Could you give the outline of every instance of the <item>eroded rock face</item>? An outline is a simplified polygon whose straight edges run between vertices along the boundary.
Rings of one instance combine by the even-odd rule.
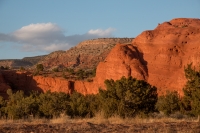
[[[135,46],[131,45],[121,44],[117,44],[111,51],[107,57],[104,61],[105,62],[100,62],[97,68],[96,73],[95,82],[97,82],[100,86],[104,88],[104,81],[107,79],[111,79],[115,80],[119,79],[123,76],[127,77],[132,76],[142,80],[147,80],[148,77],[147,62],[143,60],[143,56],[141,52]]]
[[[119,44],[114,47],[104,61],[98,64],[96,76],[94,80],[94,84],[96,84],[96,88],[90,88],[97,91],[99,87],[105,88],[104,83],[105,79],[111,79],[111,78],[115,80],[119,79],[123,76],[127,77],[131,76],[136,78],[145,80],[158,88],[158,92],[160,95],[166,92],[166,90],[175,90],[182,94],[182,88],[184,87],[186,80],[184,74],[184,66],[187,66],[187,64],[193,63],[194,66],[199,66],[200,62],[200,19],[189,19],[182,18],[178,19],[174,19],[169,22],[165,22],[157,26],[154,30],[144,31],[137,37],[133,40],[131,45],[123,44]]]
[[[16,91],[17,90],[22,90],[26,92],[33,90],[36,90],[41,92],[43,90],[37,86],[38,84],[37,82],[33,82],[33,78],[31,73],[29,72],[23,72],[12,70],[5,70],[7,71],[2,71],[2,74],[5,82],[11,87],[8,87]],[[4,88],[0,88],[1,91]],[[32,85],[34,87],[29,87]]]
[[[22,72],[21,71],[9,70],[5,70],[7,71],[2,71],[0,74],[0,96],[6,96],[6,91],[9,89],[11,89],[15,91],[19,90],[23,90],[26,94],[27,93],[31,91],[45,92],[49,90],[52,92],[62,92],[70,94],[75,90],[85,95],[88,94],[95,94],[99,91],[92,91],[90,88],[94,85],[92,82],[74,81],[70,81],[60,77],[50,77],[38,76],[34,76],[30,73],[26,71]]]
[[[70,81],[68,81],[62,78],[47,77],[41,76],[33,76],[28,72],[23,72],[11,70],[7,70],[9,71],[2,71],[3,75],[3,80],[14,90],[22,90],[26,92],[33,90],[41,92],[45,92],[49,90],[50,90],[53,92],[55,91],[60,92],[71,93],[73,89],[73,85],[74,83]],[[0,89],[0,90],[4,88],[0,88]]]
[[[182,93],[182,89],[185,83],[184,70],[184,66],[187,66],[187,64],[193,63],[193,65],[198,65],[200,62],[200,56],[199,52],[200,44],[200,19],[186,19],[182,18],[180,19],[174,19],[169,22],[165,22],[157,26],[154,30],[150,31],[145,31],[138,36],[132,43],[136,47],[141,50],[144,56],[144,60],[147,62],[148,74],[148,80],[147,80],[150,84],[155,85],[158,89],[159,93],[165,92],[165,90],[176,90]]]

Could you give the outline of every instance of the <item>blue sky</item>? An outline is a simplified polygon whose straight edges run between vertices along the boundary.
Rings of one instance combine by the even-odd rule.
[[[43,0],[0,0],[0,59],[19,59],[24,57],[41,55],[50,53],[50,52],[58,50],[66,50],[83,40],[104,37],[135,37],[145,30],[150,30],[155,28],[158,24],[165,21],[169,21],[174,18],[200,18],[200,0],[139,0],[98,0],[58,0],[60,1],[52,0],[47,1]]]

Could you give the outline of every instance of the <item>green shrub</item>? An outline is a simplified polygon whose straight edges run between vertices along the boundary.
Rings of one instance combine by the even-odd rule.
[[[143,114],[141,113],[147,114],[154,111],[155,109],[155,105],[157,101],[157,88],[153,86],[142,80],[138,80],[134,78],[131,77],[127,78],[123,77],[119,80],[115,81],[111,79],[112,80],[106,80],[105,82],[107,90],[104,90],[100,89],[99,92],[99,97],[101,105],[102,111],[104,112],[105,116],[106,117],[110,117],[114,115],[118,115],[121,117],[133,117],[137,115],[138,114]]]
[[[62,77],[65,79],[67,79],[67,75],[66,77],[65,72],[62,72]]]
[[[3,70],[9,70],[9,66],[3,67],[5,66],[1,66],[0,69]]]
[[[89,95],[84,96],[86,97],[86,100],[88,104],[88,112],[87,117],[93,117],[100,111],[101,111],[100,103],[98,97],[98,95],[91,94]]]
[[[82,80],[83,78],[84,80],[85,72],[81,69],[79,69],[76,73],[75,75],[79,77],[77,78]]]
[[[7,93],[9,96],[8,100],[6,102],[0,98],[0,116],[3,117],[7,117],[10,119],[17,119],[28,118],[30,115],[34,117],[40,117],[51,118],[60,116],[60,114],[66,114],[70,111],[69,100],[70,95],[62,92],[52,92],[48,91],[45,93],[31,92],[29,96],[25,96],[23,91],[18,91],[15,93],[14,94],[10,88],[7,92]]]
[[[39,75],[39,71],[36,70],[33,72],[33,76],[35,76]]]
[[[158,102],[157,100],[156,106],[157,110],[164,113],[164,114],[169,116],[169,115],[174,113],[180,111],[181,106],[180,108],[180,106],[181,102],[180,97],[177,91],[171,91],[173,92],[167,91],[165,95],[161,96],[158,97]]]
[[[41,116],[45,116],[47,118],[51,118],[60,116],[60,114],[66,114],[68,111],[70,106],[69,105],[69,95],[65,93],[59,92],[60,93],[56,92],[52,92],[48,91],[45,93],[41,93],[39,96],[39,100],[38,98],[39,102],[38,101],[39,105],[39,109],[40,113]]]
[[[200,70],[197,71],[194,66],[192,69],[192,64],[190,64],[186,67],[185,68],[185,76],[187,80],[186,84],[183,89],[184,95],[183,102],[184,108],[185,110],[190,112],[191,114],[195,116],[200,115]]]
[[[21,70],[19,71],[24,71],[25,69],[25,68],[21,66],[19,69]]]
[[[71,68],[67,69],[66,67],[66,70],[69,74],[74,75],[75,74],[74,69]]]
[[[5,107],[5,111],[8,116],[8,118],[15,119],[17,119],[24,118],[22,117],[27,115],[25,111],[25,106],[27,106],[23,104],[24,94],[24,92],[22,91],[18,91],[15,93],[14,94],[10,88],[9,90],[8,88],[7,93],[9,97],[9,101],[7,102],[7,106]]]
[[[68,113],[69,116],[74,117],[85,117],[89,112],[89,104],[86,99],[86,97],[79,93],[75,91],[74,91],[70,97],[70,101],[69,103],[70,107],[70,111]]]
[[[4,66],[1,66],[0,69],[3,70],[5,69]]]
[[[3,98],[3,97],[0,96],[0,118],[3,118],[5,116],[5,112],[6,102]]]
[[[54,72],[59,72],[59,71],[58,67],[54,68],[51,70]]]
[[[43,71],[44,70],[44,66],[41,64],[37,64],[36,67],[37,71]]]

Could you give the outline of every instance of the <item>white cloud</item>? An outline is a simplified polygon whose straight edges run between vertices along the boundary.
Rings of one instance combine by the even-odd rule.
[[[18,44],[17,48],[19,48],[23,51],[33,51],[50,52],[58,50],[66,50],[80,42],[87,39],[91,39],[105,37],[111,37],[113,32],[116,30],[112,28],[109,28],[104,30],[102,29],[90,30],[86,33],[81,35],[77,35],[65,36],[64,33],[63,29],[58,26],[58,25],[51,23],[38,23],[36,24],[31,24],[23,27],[9,34],[6,34],[0,33],[0,41],[9,42],[15,42]]]
[[[60,40],[62,40],[64,37],[62,29],[55,24],[49,23],[40,23],[36,24],[31,24],[27,26],[25,26],[18,30],[12,33],[11,32],[11,36],[20,42],[25,43],[38,44],[38,45],[46,43],[50,43],[55,41],[59,39]]]
[[[109,28],[105,30],[99,29],[94,30],[92,29],[88,31],[88,34],[102,36],[102,37],[105,36],[111,36],[111,34],[116,30],[113,28]]]
[[[30,35],[33,34],[31,35],[36,35],[36,33],[40,33],[55,32],[60,32],[61,30],[56,24],[48,23],[39,23],[35,24],[31,24],[27,26],[25,26],[18,30],[13,33],[20,34],[19,37],[21,36],[22,38],[24,34],[29,33]]]

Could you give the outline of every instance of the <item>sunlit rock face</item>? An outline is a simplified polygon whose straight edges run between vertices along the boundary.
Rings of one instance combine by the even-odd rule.
[[[200,19],[177,18],[170,21],[171,22],[166,22],[159,24],[154,30],[142,32],[140,35],[133,40],[132,45],[140,49],[143,54],[143,59],[147,62],[148,74],[148,82],[158,88],[158,92],[161,94],[167,90],[176,90],[181,93],[184,85],[186,81],[184,74],[184,66],[187,66],[187,64],[193,63],[194,66],[199,66],[200,62]]]

